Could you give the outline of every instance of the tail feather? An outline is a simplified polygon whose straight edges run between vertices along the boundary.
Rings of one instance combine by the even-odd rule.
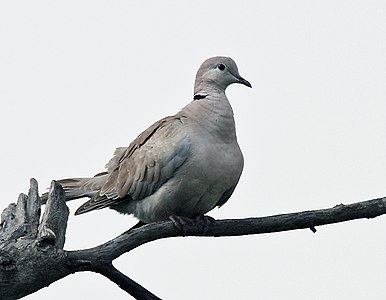
[[[85,197],[91,198],[99,191],[105,182],[107,178],[107,173],[101,173],[94,177],[88,178],[72,178],[57,180],[58,183],[61,184],[65,192],[66,201],[69,201]],[[41,195],[42,203],[44,204],[48,201],[48,192]]]

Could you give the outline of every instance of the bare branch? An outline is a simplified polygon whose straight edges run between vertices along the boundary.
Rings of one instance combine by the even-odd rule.
[[[215,221],[204,234],[201,226],[191,225],[186,225],[186,236],[209,236],[213,237],[230,236],[236,236],[269,233],[301,229],[310,229],[316,233],[315,227],[328,224],[343,222],[356,219],[367,218],[373,218],[386,213],[386,197],[345,205],[341,204],[332,208],[277,215],[257,218],[218,220]],[[126,232],[112,240],[93,248],[71,252],[68,253],[70,257],[75,256],[79,259],[87,257],[94,257],[99,260],[111,261],[123,254],[139,246],[152,241],[164,238],[181,236],[181,232],[169,221],[149,224]]]
[[[63,190],[58,183],[52,183],[45,211],[39,226],[41,200],[38,194],[37,180],[32,179],[28,195],[21,194],[16,205],[11,203],[1,214],[0,237],[0,299],[16,299],[34,292],[72,273],[84,271],[90,271],[99,273],[114,282],[121,288],[137,299],[160,299],[112,266],[112,261],[123,254],[139,246],[152,241],[164,238],[182,236],[182,232],[169,221],[150,224],[129,230],[108,242],[89,249],[73,251],[63,251],[68,214]],[[187,225],[183,232],[185,236],[209,236],[213,237],[251,235],[301,229],[310,229],[315,233],[318,226],[363,218],[373,218],[386,213],[386,197],[347,205],[338,205],[333,208],[285,214],[265,217],[227,220],[216,220],[204,233],[202,224],[198,221],[192,225]]]
[[[39,224],[41,200],[38,194],[38,186],[36,180],[31,179],[31,187],[28,195],[20,194],[17,204],[10,204],[3,212],[1,216],[0,237],[0,299],[18,299],[34,292],[72,273],[82,271],[90,271],[100,273],[114,282],[124,290],[138,299],[159,299],[137,283],[118,271],[111,265],[112,260],[102,261],[95,260],[93,257],[82,260],[75,260],[63,250],[66,229],[69,212],[62,187],[57,182],[52,182],[45,210],[40,225]]]
[[[65,195],[63,190],[60,185],[53,181],[49,192],[48,199],[46,205],[45,211],[43,215],[42,220],[39,226],[38,237],[41,241],[45,241],[51,243],[60,249],[63,249],[64,244],[65,240],[65,236],[67,225],[69,210],[65,202]],[[40,197],[38,197],[40,201],[41,203]]]
[[[61,249],[63,248],[64,234],[58,225],[66,227],[68,215],[68,209],[65,203],[64,194],[50,198],[51,205],[59,210],[53,213],[45,212],[45,220],[52,220],[53,216],[61,216],[57,222],[47,222],[43,223],[44,230],[39,231],[39,238],[38,235],[38,227],[40,215],[40,209],[41,201],[38,195],[38,186],[36,180],[32,179],[29,196],[21,194],[16,205],[11,204],[2,214],[0,233],[0,299],[16,299],[32,293],[70,274],[70,269],[60,262],[65,261],[65,252]],[[62,189],[59,185],[53,183],[51,187],[51,192]],[[51,234],[50,239],[46,239],[48,231]]]
[[[103,264],[98,267],[94,269],[94,272],[100,273],[102,275],[106,277],[116,284],[122,289],[124,290],[136,299],[147,300],[161,300],[159,298],[143,287],[119,271],[111,264],[107,263],[108,264]]]

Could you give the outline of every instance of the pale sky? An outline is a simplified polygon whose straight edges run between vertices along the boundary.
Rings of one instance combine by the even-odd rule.
[[[245,168],[237,189],[226,205],[208,214],[216,218],[241,218],[323,208],[386,196],[386,1],[190,1],[92,1],[1,1],[0,6],[0,97],[2,105],[0,123],[2,145],[0,155],[2,191],[1,209],[16,201],[19,193],[28,191],[29,178],[36,177],[43,192],[53,179],[94,175],[102,170],[116,147],[128,145],[142,130],[160,118],[174,113],[191,101],[195,73],[204,59],[217,55],[231,56],[236,62],[241,75],[252,83],[253,89],[234,84],[226,92],[234,109],[239,143],[245,156]],[[386,299],[386,216],[370,220],[360,220],[317,228],[316,235],[309,230],[231,238],[172,238],[149,243],[119,258],[114,264],[118,269],[163,299]],[[75,217],[73,213],[84,200],[69,202],[70,214],[65,249],[83,249],[100,244],[115,237],[136,223],[135,219],[106,209]],[[78,273],[61,280],[24,299],[128,299],[128,295],[102,276],[91,273]]]

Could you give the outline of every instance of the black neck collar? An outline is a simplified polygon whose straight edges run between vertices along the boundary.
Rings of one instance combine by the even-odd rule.
[[[208,96],[205,94],[201,94],[197,93],[199,94],[195,94],[193,98],[195,100],[200,100],[205,98]]]

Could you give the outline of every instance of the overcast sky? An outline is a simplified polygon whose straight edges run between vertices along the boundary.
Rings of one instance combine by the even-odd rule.
[[[209,213],[216,218],[241,218],[323,208],[386,196],[386,1],[191,1],[188,5],[182,1],[2,1],[0,5],[0,51],[1,151],[1,209],[16,201],[20,192],[28,192],[29,178],[36,177],[43,192],[53,179],[94,175],[102,170],[117,146],[126,146],[143,130],[159,118],[175,113],[192,99],[194,76],[202,61],[214,55],[229,55],[237,62],[241,75],[252,83],[253,89],[234,84],[226,92],[234,109],[239,142],[245,157],[245,168],[237,189],[226,205]],[[386,216],[371,220],[360,220],[317,228],[316,235],[309,230],[232,238],[174,238],[149,243],[119,258],[114,264],[123,272],[163,299],[386,299]],[[75,217],[73,213],[83,200],[69,202],[70,214],[65,249],[83,249],[97,245],[115,237],[136,223],[135,219],[106,209]],[[128,299],[127,294],[103,277],[92,273],[79,273],[67,277],[25,299]]]

